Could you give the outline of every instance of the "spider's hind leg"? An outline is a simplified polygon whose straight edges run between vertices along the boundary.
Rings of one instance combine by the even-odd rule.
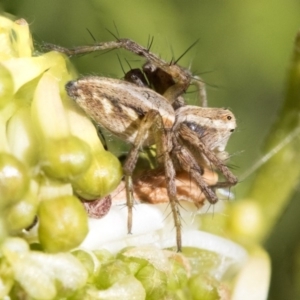
[[[164,166],[165,179],[166,183],[166,187],[170,205],[176,232],[176,237],[177,251],[181,253],[182,247],[181,219],[180,214],[179,205],[177,197],[176,176],[176,172],[174,164],[171,156],[171,152],[173,147],[172,142],[172,137],[173,133],[171,128],[167,128],[163,123],[162,115],[157,115],[153,132],[157,149],[157,159],[158,163]]]

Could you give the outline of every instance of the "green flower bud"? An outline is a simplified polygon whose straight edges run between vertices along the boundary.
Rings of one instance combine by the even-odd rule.
[[[89,288],[87,292],[87,297],[79,299],[92,300],[114,300],[118,299],[127,300],[145,300],[146,298],[145,291],[141,283],[132,275],[127,275],[129,276],[124,277],[118,281],[109,288],[105,290],[97,290],[93,288]]]
[[[190,289],[190,293],[192,294],[192,299],[195,300],[218,300],[220,299],[220,295],[218,294],[217,285],[218,287],[218,282],[212,278],[209,277],[202,274],[199,274],[194,276],[189,279],[188,285]]]
[[[8,121],[6,129],[7,140],[11,155],[12,154],[22,162],[30,168],[34,168],[38,163],[38,159],[39,141],[34,131],[34,127],[31,120],[30,115],[30,107],[26,106],[17,110]]]
[[[130,271],[127,265],[118,259],[114,261],[109,263],[103,264],[100,268],[99,273],[96,279],[95,280],[96,287],[100,289],[106,289],[113,285],[115,283],[125,278],[129,275],[130,275]]]
[[[87,271],[89,275],[89,277],[92,277],[94,275],[96,268],[95,262],[93,258],[89,252],[80,249],[72,251],[72,255],[73,255],[80,261]]]
[[[4,107],[11,99],[13,95],[14,91],[14,83],[10,72],[0,63],[0,109]]]
[[[186,285],[188,280],[188,276],[187,271],[182,264],[178,263],[175,259],[170,259],[171,264],[171,269],[168,273],[168,277],[167,286],[168,290],[175,290],[184,288]]]
[[[5,299],[6,297],[9,293],[13,285],[14,281],[14,275],[10,265],[6,259],[2,257],[0,260],[0,299]]]
[[[57,140],[50,140],[45,143],[40,155],[40,162],[45,173],[49,176],[58,179],[66,180],[71,179],[81,174],[88,169],[91,163],[92,159],[90,148],[85,142],[74,136],[71,136],[66,138]]]
[[[193,271],[193,272],[210,273],[216,269],[219,265],[221,263],[221,259],[220,255],[214,252],[201,249],[194,247],[185,247],[183,250],[183,254],[188,258]]]
[[[1,198],[0,207],[6,207],[17,202],[24,196],[28,189],[29,185],[29,175],[24,165],[12,155],[5,153],[0,153],[0,192]]]
[[[29,190],[22,200],[12,206],[8,208],[5,214],[5,219],[6,227],[9,233],[13,234],[19,231],[32,225],[36,216],[39,202],[37,196],[38,184],[32,180]]]
[[[149,264],[148,264],[140,270],[139,271],[135,276],[142,284],[145,289],[147,295],[147,299],[151,300],[162,299],[163,299],[164,296],[166,291],[167,285],[167,274],[164,272],[157,270],[153,265]]]
[[[118,253],[117,258],[126,263],[130,270],[131,274],[135,275],[140,269],[148,264],[148,262],[146,258],[142,258],[133,256],[127,256],[126,253],[129,250],[130,252],[130,248],[125,248],[122,251]]]
[[[38,212],[39,222],[38,234],[40,243],[41,243],[45,251],[50,252],[68,251],[78,246],[84,239],[88,232],[87,215],[83,207],[83,206],[77,198],[73,196],[63,196],[49,200],[45,200],[40,203]]]
[[[69,253],[46,254],[39,251],[30,251],[23,246],[16,238],[11,242],[5,242],[3,248],[4,257],[8,260],[13,270],[15,280],[18,284],[12,293],[12,299],[19,299],[21,296],[17,296],[18,286],[22,288],[22,294],[27,299],[51,300],[58,299],[65,299],[77,290],[82,288],[86,284],[88,277],[87,272],[81,263],[73,256]]]
[[[107,250],[105,249],[101,249],[99,250],[94,250],[93,252],[94,254],[97,258],[99,262],[103,264],[104,263],[110,262],[114,260],[115,260],[115,258],[113,254]]]
[[[121,165],[119,161],[114,155],[107,151],[99,151],[94,154],[93,160],[88,170],[82,175],[72,180],[72,185],[76,193],[81,197],[87,200],[91,200],[103,197],[107,195],[111,192],[117,187],[121,180],[122,176],[122,169]]]

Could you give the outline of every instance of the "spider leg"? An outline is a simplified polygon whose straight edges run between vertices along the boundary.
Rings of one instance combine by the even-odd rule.
[[[137,55],[145,58],[157,67],[161,68],[163,70],[167,73],[171,75],[175,81],[176,78],[170,74],[170,70],[175,66],[178,68],[183,69],[175,65],[171,65],[160,58],[156,55],[152,53],[146,48],[133,41],[129,39],[123,38],[124,39],[119,39],[115,41],[104,42],[96,43],[92,45],[73,47],[75,48],[67,48],[48,43],[45,43],[43,46],[45,50],[52,50],[64,53],[68,56],[73,56],[83,54],[87,54],[92,53],[98,51],[106,50],[110,50],[122,48]],[[182,75],[180,71],[179,74],[175,74],[178,76]],[[189,73],[185,68],[184,70]],[[173,71],[175,72],[176,67]]]
[[[189,150],[184,146],[179,144],[176,137],[173,137],[173,144],[176,145],[172,151],[172,152],[178,160],[179,163],[182,169],[190,174],[191,176],[197,183],[206,197],[208,201],[212,204],[217,203],[218,199],[212,188],[208,186],[208,185],[204,180],[202,176],[204,172],[201,166],[199,166],[197,162]]]
[[[202,79],[198,76],[194,76],[191,81],[191,84],[196,86],[196,87],[198,91],[198,97],[200,101],[200,106],[204,107],[208,107],[207,96],[205,84]]]
[[[177,252],[181,252],[182,245],[181,228],[181,223],[180,212],[179,210],[177,196],[176,183],[175,178],[176,180],[176,173],[172,160],[168,151],[166,151],[164,155],[164,162],[165,174],[167,191],[169,199],[173,217],[174,221],[174,225],[176,229],[176,234]]]
[[[160,58],[156,55],[150,52],[148,48],[145,48],[132,40],[123,38],[115,41],[104,42],[96,43],[92,45],[75,47],[70,49],[59,46],[53,44],[49,44],[45,43],[42,47],[46,50],[52,50],[60,52],[65,54],[68,56],[72,56],[92,53],[96,51],[109,50],[117,49],[122,48],[139,56],[143,57],[152,64],[161,69],[171,76],[175,83],[176,87],[171,89],[168,93],[168,97],[175,99],[177,94],[180,95],[188,88],[192,79],[192,75],[190,71],[175,64],[170,64]]]
[[[153,120],[159,112],[154,110],[149,110],[146,114],[142,120],[133,145],[128,154],[123,166],[123,171],[125,176],[126,198],[126,202],[128,210],[128,218],[127,223],[128,233],[131,233],[132,227],[132,211],[134,203],[133,194],[133,188],[132,175],[136,165],[139,154],[139,151],[143,144],[147,135],[146,133],[149,131],[153,124]]]
[[[181,124],[179,130],[180,137],[185,140],[192,145],[196,146],[201,152],[208,160],[210,162],[224,175],[227,180],[227,182],[220,182],[213,186],[214,188],[221,187],[227,187],[234,186],[238,181],[237,177],[232,174],[232,173],[222,160],[218,158],[216,154],[212,151],[209,150],[201,140],[187,125],[183,124]]]
[[[157,149],[157,157],[161,159],[163,163],[164,167],[166,184],[167,192],[172,213],[175,227],[176,231],[176,235],[177,251],[181,253],[182,246],[181,223],[180,213],[178,204],[176,182],[176,171],[172,159],[170,155],[172,148],[172,136],[173,134],[172,129],[164,127],[163,121],[161,116],[162,115],[158,114],[156,120],[156,125],[154,128],[154,136],[156,141]]]
[[[148,47],[146,48],[131,40],[123,38],[115,41],[104,42],[96,43],[92,45],[84,46],[80,46],[72,48],[66,48],[52,44],[45,43],[42,47],[46,50],[52,50],[60,52],[70,56],[82,55],[92,53],[96,51],[111,50],[122,48],[137,55],[145,58],[149,62],[144,65],[151,69],[152,69],[151,65],[160,73],[159,69],[168,74],[167,78],[173,82],[173,84],[166,82],[167,88],[163,93],[158,91],[160,93],[172,104],[174,103],[175,109],[183,105],[184,105],[184,100],[181,96],[188,88],[192,84],[196,86],[198,91],[198,96],[202,107],[207,107],[207,96],[204,82],[198,77],[193,76],[191,72],[187,69],[183,68],[176,64],[171,64],[165,61],[156,55],[150,52]],[[165,84],[165,78],[159,73],[156,79],[159,85]]]

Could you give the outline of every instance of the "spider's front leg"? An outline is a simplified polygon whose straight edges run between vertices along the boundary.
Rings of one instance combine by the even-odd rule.
[[[46,43],[43,46],[44,50],[54,50],[65,54],[68,56],[84,55],[98,51],[118,49],[122,48],[139,56],[144,57],[147,61],[143,68],[143,70],[152,86],[159,94],[163,94],[166,99],[171,103],[175,102],[175,108],[184,105],[184,100],[182,96],[187,89],[191,84],[197,87],[202,106],[207,106],[206,92],[204,82],[198,77],[194,77],[188,69],[181,67],[175,63],[168,63],[153,53],[151,53],[148,49],[129,39],[121,38],[115,41],[101,42],[93,44],[95,45],[80,46],[72,48],[67,48],[52,44]]]
[[[132,147],[129,152],[123,166],[123,171],[125,176],[126,198],[126,202],[128,210],[128,216],[127,223],[128,233],[131,234],[132,228],[132,211],[134,203],[133,194],[133,188],[132,175],[136,165],[139,154],[139,150],[140,150],[145,140],[146,134],[150,129],[153,125],[153,120],[155,120],[159,112],[155,110],[149,110],[145,115],[142,120]]]
[[[179,131],[180,137],[186,141],[191,145],[195,146],[198,150],[199,148],[200,153],[204,155],[208,161],[218,169],[224,176],[227,180],[226,182],[218,182],[215,186],[214,184],[213,188],[229,187],[236,185],[238,181],[237,177],[232,174],[232,173],[225,164],[223,160],[219,159],[217,155],[212,151],[208,149],[206,145],[202,142],[200,137],[192,130],[185,124],[180,124]]]
[[[173,138],[173,143],[174,147],[171,153],[175,156],[178,161],[181,168],[185,171],[190,174],[192,178],[196,181],[208,201],[213,204],[217,202],[219,200],[218,199],[212,188],[208,186],[208,185],[204,180],[202,176],[204,172],[204,169],[200,166],[199,165],[196,160],[192,154],[185,146],[180,144],[176,135],[174,135]]]

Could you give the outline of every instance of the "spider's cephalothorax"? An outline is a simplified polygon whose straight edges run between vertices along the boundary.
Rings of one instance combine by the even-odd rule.
[[[71,55],[121,47],[146,58],[148,62],[143,66],[143,71],[147,78],[148,82],[140,71],[132,70],[125,75],[127,81],[103,77],[89,76],[67,83],[66,88],[68,95],[98,124],[123,140],[132,144],[123,167],[125,178],[128,213],[128,231],[131,232],[132,223],[133,191],[132,176],[138,157],[140,148],[155,144],[156,146],[158,164],[163,165],[168,195],[175,224],[178,250],[181,251],[181,222],[176,191],[175,176],[178,169],[189,173],[191,177],[198,185],[210,203],[216,203],[218,200],[214,188],[236,185],[237,179],[227,167],[224,161],[226,157],[225,147],[230,136],[236,127],[236,121],[234,115],[228,109],[203,107],[185,105],[183,95],[190,84],[196,84],[199,88],[202,99],[205,95],[205,90],[199,80],[194,78],[190,71],[175,64],[169,64],[136,43],[127,39],[120,39],[113,42],[100,43],[96,45],[71,49],[66,49],[55,46],[51,48]],[[202,176],[205,168],[209,168],[213,166],[220,171],[226,178],[226,182],[220,182],[213,186],[208,186]],[[207,101],[203,99],[203,104]]]

